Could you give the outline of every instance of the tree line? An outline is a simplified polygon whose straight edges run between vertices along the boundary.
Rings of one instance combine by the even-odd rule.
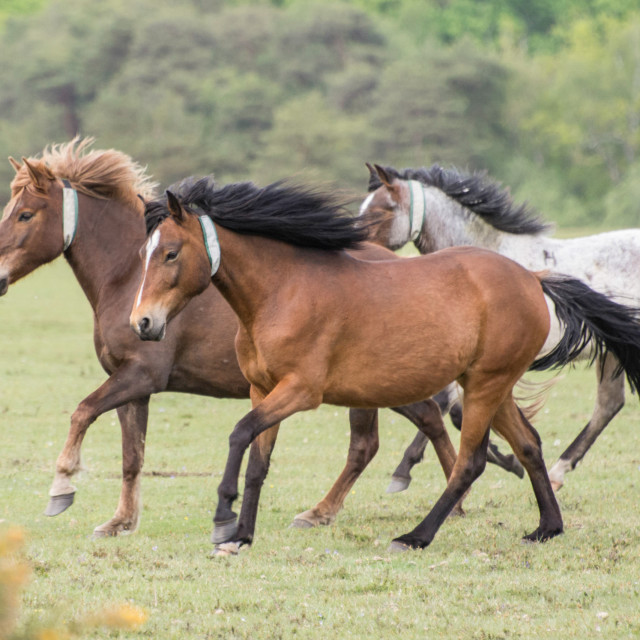
[[[97,4],[75,0],[0,0],[0,149],[9,156],[36,154],[48,143],[67,141],[77,133],[97,137],[97,146],[120,148],[145,165],[164,186],[186,175],[214,173],[220,182],[250,179],[261,183],[291,176],[329,183],[361,194],[368,183],[364,161],[404,167],[438,164],[488,172],[545,215],[563,225],[637,226],[640,183],[640,15],[635,0],[366,0],[319,2],[300,0],[104,0]],[[6,201],[12,170],[8,164],[0,166],[1,187]]]

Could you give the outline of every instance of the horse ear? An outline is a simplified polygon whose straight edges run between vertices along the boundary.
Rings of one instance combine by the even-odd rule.
[[[42,191],[46,191],[46,177],[39,167],[32,164],[23,156],[22,159],[24,166],[26,167],[31,181],[38,190]]]
[[[22,165],[12,157],[10,155],[8,159],[8,160],[16,172],[17,173],[22,167]]]
[[[375,170],[378,177],[385,187],[391,188],[393,180],[387,173],[385,169],[379,165],[374,164]]]
[[[370,163],[366,162],[365,161],[365,165],[368,169],[370,174],[370,177],[376,179],[378,174],[376,170]]]
[[[165,191],[167,199],[167,203],[169,210],[172,215],[176,220],[180,222],[184,220],[184,212],[180,203],[177,198],[170,190]]]

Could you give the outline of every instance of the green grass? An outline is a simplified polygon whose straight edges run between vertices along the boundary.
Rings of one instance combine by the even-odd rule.
[[[22,526],[28,533],[26,555],[34,574],[23,595],[22,621],[68,621],[112,603],[131,602],[148,610],[149,621],[137,632],[110,632],[109,637],[146,638],[549,638],[636,638],[640,633],[640,514],[637,507],[640,484],[640,413],[634,396],[559,493],[566,533],[544,545],[524,545],[519,538],[537,525],[537,511],[529,483],[489,466],[466,500],[467,517],[447,520],[428,550],[391,556],[386,549],[391,538],[410,529],[425,515],[443,489],[443,477],[430,447],[408,493],[392,495],[384,493],[390,475],[415,429],[387,410],[381,413],[381,450],[351,494],[334,527],[303,531],[287,528],[295,514],[315,504],[331,485],[345,460],[348,438],[346,409],[327,407],[289,419],[282,429],[263,495],[254,547],[233,558],[212,558],[209,540],[212,514],[231,427],[248,410],[248,402],[217,400],[165,393],[152,400],[145,470],[207,473],[211,476],[144,477],[141,529],[133,536],[104,540],[91,540],[92,529],[113,515],[120,489],[120,435],[114,412],[94,423],[84,443],[85,472],[77,479],[76,504],[55,519],[42,516],[56,458],[67,433],[69,416],[79,401],[105,379],[91,347],[91,311],[63,260],[14,286],[0,302],[2,332],[0,416],[0,519]],[[593,372],[571,370],[553,387],[536,423],[543,439],[546,460],[551,463],[584,425],[592,407],[595,384]]]

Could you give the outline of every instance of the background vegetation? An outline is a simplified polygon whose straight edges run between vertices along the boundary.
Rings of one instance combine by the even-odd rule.
[[[76,132],[97,137],[99,147],[114,146],[141,160],[164,185],[188,174],[215,173],[220,181],[251,179],[264,182],[298,173],[362,192],[366,184],[365,160],[410,167],[435,163],[487,170],[552,219],[564,225],[637,226],[640,185],[640,17],[637,0],[362,0],[319,2],[302,0],[104,0],[98,3],[80,0],[0,0],[0,154],[36,154],[49,142],[69,140]],[[5,198],[11,170],[8,164],[0,167],[0,182]]]
[[[415,430],[388,410],[381,413],[381,449],[349,497],[334,526],[317,530],[288,529],[294,515],[317,503],[343,466],[348,444],[347,410],[328,406],[292,417],[282,428],[262,498],[255,547],[234,558],[212,558],[209,539],[213,508],[226,454],[228,429],[250,408],[247,402],[162,393],[152,399],[145,469],[143,484],[143,514],[139,533],[116,539],[91,540],[92,528],[113,516],[120,490],[120,430],[113,412],[102,417],[89,429],[82,455],[87,470],[79,476],[75,505],[55,519],[43,516],[56,458],[67,434],[70,413],[79,401],[105,379],[93,352],[91,311],[67,265],[61,259],[14,286],[0,302],[2,386],[0,400],[0,518],[27,532],[23,561],[31,566],[33,575],[23,591],[21,616],[13,640],[63,640],[70,623],[100,611],[146,611],[147,621],[136,631],[83,630],[82,638],[173,639],[377,638],[528,639],[637,638],[640,633],[640,562],[638,492],[640,485],[640,408],[634,395],[558,494],[565,521],[565,534],[543,545],[524,545],[519,538],[537,525],[537,515],[530,484],[489,466],[466,500],[467,517],[447,521],[427,551],[390,556],[386,548],[393,536],[411,529],[426,513],[443,489],[443,477],[432,448],[414,472],[413,486],[405,494],[385,494],[390,474]],[[546,461],[550,464],[584,425],[593,407],[595,372],[574,369],[555,385],[536,423],[543,440]],[[29,635],[32,629],[48,629],[52,635]],[[1,551],[0,547],[0,610],[2,601]]]

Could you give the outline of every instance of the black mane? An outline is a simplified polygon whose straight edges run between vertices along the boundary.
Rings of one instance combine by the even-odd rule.
[[[355,248],[368,237],[367,227],[357,226],[358,222],[335,197],[307,187],[279,182],[260,188],[250,182],[235,183],[216,189],[213,178],[209,176],[201,179],[187,178],[169,188],[186,210],[198,215],[207,215],[217,224],[237,233],[264,236],[298,246],[332,250],[339,250]],[[146,204],[145,217],[148,235],[163,220],[170,215],[165,196]]]
[[[426,185],[435,187],[480,217],[486,222],[498,230],[514,234],[530,234],[537,235],[550,230],[552,226],[544,221],[525,204],[518,206],[514,205],[509,191],[487,177],[486,173],[464,173],[454,168],[445,169],[435,163],[431,168],[405,169],[399,171],[391,167],[383,167],[389,176],[403,180],[416,180]],[[377,176],[370,175],[368,191],[373,191],[383,185]]]

